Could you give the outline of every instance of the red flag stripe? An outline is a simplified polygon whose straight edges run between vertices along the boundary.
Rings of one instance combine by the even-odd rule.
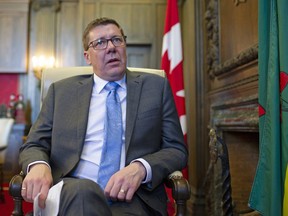
[[[185,101],[184,94],[183,71],[183,58],[182,51],[181,30],[179,21],[178,14],[177,0],[167,0],[166,18],[165,27],[163,39],[162,56],[162,67],[165,71],[168,79],[170,83],[178,114],[185,140],[185,142],[187,137],[186,135],[187,131],[186,126],[186,120]],[[174,208],[168,205],[168,209],[169,215],[174,215]],[[186,167],[182,172],[185,177],[188,178],[188,170]],[[171,190],[166,189],[170,200],[172,202]]]
[[[176,0],[168,0],[167,3],[166,14],[165,25],[164,34],[165,34],[170,31],[171,27],[176,24],[179,23],[178,10],[177,4]]]
[[[179,116],[182,129],[184,136],[187,132],[186,122],[185,99],[184,87],[183,76],[183,58],[182,51],[181,30],[178,15],[178,9],[176,0],[168,0],[167,4],[166,17],[165,29],[163,38],[162,57],[162,69],[164,69],[166,73],[172,89],[174,98]]]

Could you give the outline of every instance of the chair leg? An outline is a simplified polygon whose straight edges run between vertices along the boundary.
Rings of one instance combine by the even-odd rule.
[[[22,205],[23,199],[21,195],[21,190],[23,179],[24,178],[22,173],[19,174],[14,176],[13,177],[10,181],[9,186],[9,193],[13,198],[14,204],[14,208],[12,213],[11,216],[23,216],[24,214],[22,209]]]
[[[187,200],[177,200],[176,203],[176,209],[177,207],[176,211],[177,209],[176,213],[176,216],[186,216],[186,207],[187,209],[186,204]]]
[[[19,197],[13,197],[14,204],[14,208],[12,213],[11,216],[24,216],[24,214],[22,208],[22,203],[23,199]]]

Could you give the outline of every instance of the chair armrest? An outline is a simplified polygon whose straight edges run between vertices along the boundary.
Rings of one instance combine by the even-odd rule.
[[[176,171],[171,174],[170,174],[166,180],[166,185],[167,187],[172,189],[172,196],[176,203],[176,216],[185,216],[186,214],[186,203],[187,201],[190,197],[190,186],[187,180],[183,177],[182,172],[178,171]]]
[[[10,181],[9,186],[9,193],[12,197],[14,202],[14,208],[12,213],[11,216],[23,216],[24,214],[22,208],[22,203],[23,199],[21,195],[21,192],[22,184],[24,177],[24,175],[21,171],[21,173],[14,176],[13,177]]]

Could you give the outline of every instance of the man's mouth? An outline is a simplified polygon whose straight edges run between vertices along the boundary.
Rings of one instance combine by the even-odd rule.
[[[112,63],[120,61],[116,58],[115,58],[108,60],[107,64],[108,63]]]

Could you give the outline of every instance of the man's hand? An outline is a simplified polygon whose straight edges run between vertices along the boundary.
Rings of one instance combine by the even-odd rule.
[[[28,202],[33,202],[34,198],[39,194],[37,193],[42,193],[39,197],[39,207],[41,208],[45,208],[45,203],[49,190],[52,185],[53,179],[52,181],[52,176],[50,168],[45,164],[36,164],[31,166],[30,170],[24,179],[22,186],[21,194],[24,200]]]
[[[141,162],[134,162],[122,169],[113,175],[108,182],[104,191],[106,197],[107,197],[114,201],[118,200],[121,201],[126,201],[128,202],[132,200],[134,194],[141,184],[141,183],[144,179],[146,175],[146,170],[144,166],[143,166]]]

